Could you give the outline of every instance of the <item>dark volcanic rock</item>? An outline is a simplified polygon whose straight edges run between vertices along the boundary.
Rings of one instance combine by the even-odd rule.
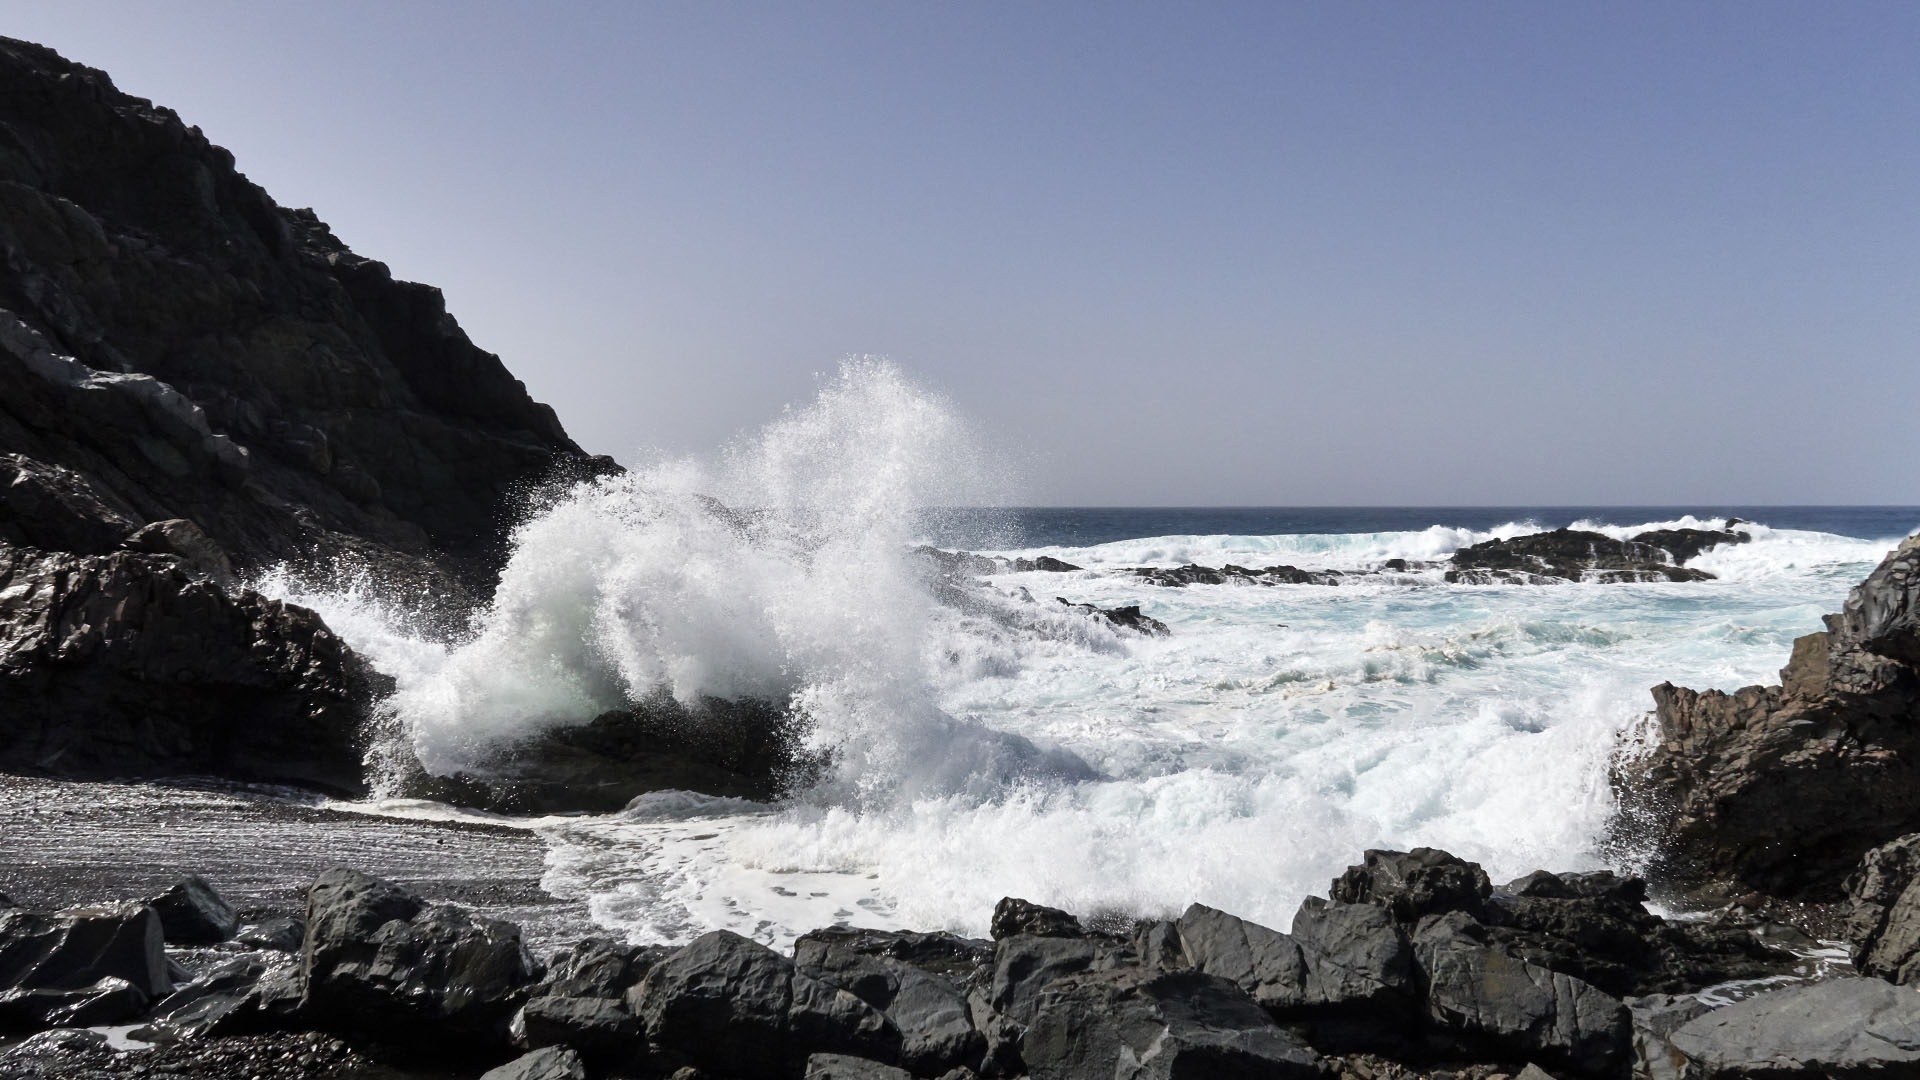
[[[1034,1080],[1169,1080],[1188,1077],[1255,1080],[1320,1077],[1320,1056],[1297,1037],[1280,1028],[1243,990],[1227,979],[1194,971],[1151,973],[1134,970],[1091,973],[1061,978],[1042,992],[1036,1016],[1023,1041],[1023,1056]]]
[[[1828,631],[1799,638],[1778,686],[1699,692],[1666,684],[1654,688],[1657,741],[1648,756],[1621,761],[1614,775],[1622,813],[1615,827],[1625,842],[1658,847],[1658,873],[1678,880],[1729,879],[1770,894],[1816,900],[1838,900],[1843,879],[1869,849],[1920,829],[1920,675],[1912,660],[1920,651],[1915,600],[1920,583],[1920,540],[1909,539],[1851,592],[1841,613],[1827,617]]]
[[[1062,910],[1032,903],[1020,898],[1004,897],[996,905],[990,924],[991,935],[995,941],[1017,935],[1028,935],[1044,937],[1078,937],[1085,934],[1076,916]]]
[[[0,338],[0,447],[34,478],[0,496],[0,540],[101,555],[143,523],[187,518],[245,568],[310,556],[314,544],[356,537],[401,560],[484,564],[498,542],[502,517],[519,486],[561,469],[597,469],[496,357],[475,347],[447,312],[438,289],[394,280],[384,265],[352,254],[310,211],[285,211],[235,169],[233,157],[171,111],[117,91],[108,76],[32,44],[4,38],[0,53]]]
[[[189,875],[158,895],[145,901],[159,916],[166,942],[174,944],[209,944],[224,941],[234,936],[239,924],[237,912],[199,875]]]
[[[346,793],[364,791],[359,731],[372,699],[389,685],[329,631],[313,612],[244,591],[231,595],[166,556],[124,553],[92,558],[0,546],[0,769],[88,778],[205,773],[242,779],[292,782]]]
[[[1698,535],[1680,536],[1697,530],[1678,530],[1645,534],[1632,540],[1619,540],[1601,533],[1563,528],[1551,531],[1489,541],[1456,550],[1445,578],[1450,582],[1474,584],[1505,583],[1525,584],[1557,579],[1608,582],[1713,580],[1712,574],[1678,565],[1686,559],[1718,542]],[[1683,555],[1646,538],[1659,537],[1678,546]]]
[[[1398,922],[1409,925],[1426,915],[1459,910],[1475,916],[1483,913],[1492,885],[1480,866],[1437,849],[1417,848],[1410,852],[1366,850],[1361,864],[1350,867],[1330,885],[1329,897],[1341,903],[1368,903],[1386,908]]]
[[[1631,538],[1633,543],[1650,545],[1665,550],[1676,564],[1682,564],[1700,554],[1722,545],[1740,544],[1751,542],[1751,533],[1733,531],[1732,526],[1738,519],[1730,519],[1726,530],[1707,530],[1688,528],[1652,530],[1638,534]]]
[[[480,1080],[586,1080],[587,1072],[575,1050],[565,1047],[552,1046],[533,1051],[506,1064],[490,1070],[481,1076]]]
[[[507,1046],[509,1020],[526,998],[537,971],[513,924],[477,918],[448,904],[432,905],[400,886],[341,867],[321,874],[309,891],[307,918],[309,930],[300,961],[303,1018],[319,1028],[347,1033],[370,1033],[444,1054],[484,1054]]]
[[[1688,1080],[1848,1080],[1855,1078],[1920,1075],[1920,993],[1875,979],[1844,978],[1763,993],[1689,1021],[1669,1036],[1670,1046],[1685,1058]]]
[[[811,1053],[843,1053],[884,1063],[896,1061],[901,1036],[885,1016],[851,993],[820,982],[768,948],[726,931],[715,930],[655,965],[630,996],[651,1042],[667,1052],[722,1074],[747,1078],[798,1075]]]
[[[973,1025],[965,992],[965,979],[974,976],[992,956],[985,944],[942,934],[917,934],[838,928],[804,935],[795,945],[795,964],[802,972],[849,992],[885,1014],[901,1034],[900,1061],[918,1075],[939,1076],[954,1068],[977,1068],[981,1063],[987,1042]]]
[[[1496,1060],[1541,1060],[1584,1076],[1608,1078],[1622,1075],[1630,1061],[1632,1038],[1631,1017],[1623,1002],[1578,978],[1527,963],[1492,945],[1483,927],[1461,911],[1424,918],[1412,938],[1425,983],[1428,1019],[1438,1028],[1455,1036],[1470,1050],[1493,1055]]]
[[[417,773],[403,784],[409,795],[502,812],[533,813],[572,811],[610,812],[623,808],[638,795],[661,790],[689,790],[717,796],[767,800],[805,783],[822,764],[801,752],[802,722],[792,712],[759,700],[706,698],[689,709],[664,691],[626,709],[608,712],[585,724],[553,728],[533,738],[490,746],[483,764],[446,778]]]
[[[1150,636],[1166,636],[1171,632],[1166,624],[1143,614],[1138,604],[1107,609],[1103,609],[1091,604],[1077,604],[1062,598],[1056,598],[1057,602],[1091,616],[1103,619],[1114,627]]]
[[[107,977],[122,979],[151,998],[165,995],[172,990],[159,919],[152,909],[132,902],[68,910],[51,916],[16,908],[0,911],[0,990],[71,991],[90,987]]]
[[[1253,585],[1305,584],[1337,585],[1347,576],[1336,570],[1307,571],[1288,565],[1279,565],[1256,569],[1229,564],[1216,569],[1195,564],[1188,564],[1175,568],[1145,567],[1134,568],[1129,572],[1151,584],[1168,587],[1182,587],[1195,584],[1230,584]]]

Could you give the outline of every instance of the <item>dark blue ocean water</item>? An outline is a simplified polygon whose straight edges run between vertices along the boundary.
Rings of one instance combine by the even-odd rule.
[[[1701,519],[1735,517],[1783,529],[1815,531],[1868,540],[1893,540],[1920,530],[1920,506],[1739,506],[1689,505],[1683,506],[1431,507],[1027,507],[944,511],[928,524],[929,539],[940,546],[990,549],[1053,546],[1078,547],[1136,538],[1175,535],[1239,535],[1324,534],[1414,531],[1440,525],[1483,531],[1510,522],[1532,522],[1547,530],[1584,520],[1620,525],[1673,520],[1689,514]]]

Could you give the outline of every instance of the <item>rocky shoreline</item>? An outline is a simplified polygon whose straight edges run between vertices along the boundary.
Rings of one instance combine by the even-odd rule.
[[[392,684],[311,612],[245,587],[275,565],[323,579],[365,573],[453,623],[489,594],[511,522],[550,487],[618,469],[583,452],[496,358],[468,341],[437,293],[347,249],[311,211],[280,208],[195,127],[39,45],[0,38],[0,590],[0,894],[0,1080],[171,1075],[552,1080],[615,1077],[987,1080],[1197,1076],[1674,1078],[1920,1075],[1920,816],[1920,542],[1902,544],[1794,651],[1777,685],[1724,693],[1658,686],[1647,747],[1624,747],[1615,768],[1616,852],[1654,852],[1648,875],[1538,872],[1496,888],[1479,867],[1438,851],[1368,852],[1280,932],[1198,905],[1176,919],[1088,921],[1009,897],[994,911],[992,940],[834,926],[803,935],[790,956],[722,931],[673,949],[588,938],[584,911],[541,893],[539,842],[506,826],[360,819],[278,790],[257,800],[177,780],[184,775],[360,797],[380,773],[417,797],[511,813],[617,810],[637,795],[669,788],[764,800],[804,787],[832,761],[803,749],[798,718],[783,702],[650,699],[502,747],[467,772],[433,776],[379,728],[376,705]],[[1623,540],[1570,528],[1471,545],[1441,564],[1390,560],[1367,572],[1192,565],[1117,571],[1154,588],[1421,580],[1471,584],[1701,582],[1700,553],[1750,539],[1731,519],[1720,529],[1657,530]],[[1081,570],[1057,559],[1011,560],[922,548],[936,600],[1011,625],[1062,624],[1085,640],[1168,632],[1140,609],[987,594],[975,576]],[[1695,913],[1666,919],[1646,907],[1651,886]],[[245,827],[256,849],[222,851]],[[1858,971],[1836,971],[1836,938]],[[70,781],[115,782],[78,796]],[[164,867],[143,844],[171,843]],[[1008,754],[1041,753],[1008,735]]]
[[[187,877],[148,898],[42,912],[0,903],[0,1034],[27,1037],[0,1052],[0,1075],[15,1080],[179,1074],[214,1077],[481,1076],[488,1080],[855,1078],[861,1080],[1222,1076],[1373,1078],[1857,1076],[1920,1068],[1920,995],[1900,986],[1920,964],[1920,834],[1877,851],[1851,883],[1846,915],[1861,976],[1825,977],[1813,938],[1731,909],[1714,919],[1667,920],[1647,911],[1644,881],[1611,873],[1533,873],[1496,889],[1478,866],[1437,850],[1372,851],[1304,904],[1284,933],[1196,904],[1178,918],[1086,927],[1071,914],[1008,897],[993,911],[992,940],[835,926],[801,936],[789,957],[726,930],[678,947],[632,946],[588,936],[536,962],[518,926],[343,866],[319,874],[296,913],[242,916],[200,877]],[[116,1047],[101,1030],[127,1032]]]

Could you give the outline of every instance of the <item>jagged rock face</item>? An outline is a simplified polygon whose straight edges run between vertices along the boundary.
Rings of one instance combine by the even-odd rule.
[[[1853,963],[1859,972],[1907,985],[1920,976],[1920,832],[1902,837],[1869,852],[1845,884],[1848,899],[1845,930]]]
[[[0,539],[98,555],[149,520],[190,519],[244,567],[309,555],[313,544],[335,535],[370,542],[379,551],[473,559],[497,545],[505,502],[517,486],[562,467],[597,469],[494,356],[474,346],[447,312],[438,289],[394,280],[384,265],[352,254],[310,211],[285,211],[235,169],[232,156],[166,109],[117,91],[108,76],[29,43],[0,38],[0,386],[0,483]]]
[[[1659,874],[1681,880],[1726,879],[1776,895],[1821,900],[1839,900],[1842,882],[1868,849],[1920,828],[1920,667],[1920,630],[1915,624],[1916,573],[1920,571],[1920,540],[1909,539],[1852,591],[1841,614],[1827,617],[1828,631],[1799,638],[1778,686],[1751,686],[1730,694],[1664,685],[1654,688],[1657,743],[1645,758],[1623,762],[1614,777],[1622,811],[1615,830],[1626,844],[1655,846]]]
[[[347,793],[362,791],[359,729],[372,699],[388,687],[310,611],[244,591],[230,595],[175,557],[127,553],[94,558],[0,546],[0,768],[75,777],[123,777],[201,773],[251,780],[291,782]]]

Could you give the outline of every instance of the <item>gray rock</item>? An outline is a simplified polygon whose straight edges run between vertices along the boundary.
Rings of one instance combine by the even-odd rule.
[[[44,915],[17,908],[0,910],[0,989],[41,990],[78,990],[110,976],[123,979],[150,997],[162,996],[172,991],[159,918],[150,907],[135,903],[120,903]]]
[[[150,1023],[138,1029],[137,1038],[154,1043],[173,1042],[236,1030],[239,1026],[235,1013],[258,1010],[257,984],[272,971],[292,969],[283,957],[272,963],[258,956],[239,956],[215,965],[152,1006]]]
[[[85,1074],[86,1070],[103,1066],[114,1054],[105,1034],[74,1028],[58,1028],[36,1034],[0,1052],[0,1075],[10,1080],[64,1080]]]
[[[1632,1031],[1630,1012],[1621,1001],[1579,979],[1524,962],[1486,944],[1486,929],[1458,911],[1423,919],[1413,935],[1414,950],[1427,988],[1426,1011],[1433,1028],[1454,1038],[1466,1051],[1486,1053],[1498,1060],[1537,1059],[1586,1077],[1615,1077],[1631,1061]]]
[[[1232,980],[1268,1010],[1294,1009],[1308,1002],[1306,962],[1297,943],[1288,935],[1200,904],[1191,905],[1175,925],[1185,958],[1196,970]]]
[[[1002,939],[996,944],[993,969],[987,989],[987,1002],[994,1012],[1022,1027],[1031,1022],[1041,993],[1049,983],[1059,978],[1105,966],[1114,950],[1096,939],[1018,935]]]
[[[904,1069],[865,1059],[837,1054],[814,1054],[807,1059],[804,1080],[912,1080],[913,1074]]]
[[[409,890],[345,867],[322,873],[308,892],[307,922],[309,930],[299,963],[304,992],[301,1008],[306,1018],[323,1029],[373,1033],[407,1042],[452,1041],[477,1053],[508,1044],[508,1024],[536,980],[535,966],[513,924],[478,918],[450,905],[430,905]]]
[[[1022,1054],[1034,1080],[1166,1080],[1177,1077],[1265,1080],[1319,1077],[1321,1061],[1311,1048],[1281,1028],[1240,988],[1226,979],[1196,971],[1150,974],[1135,970],[1089,973],[1057,979],[1042,994],[1036,1018],[1024,1038]]]
[[[232,586],[235,580],[231,563],[225,551],[191,520],[177,518],[150,523],[131,533],[120,545],[123,549],[178,557],[192,571],[203,574],[224,588]]]
[[[145,901],[160,917],[165,941],[171,944],[214,944],[231,938],[238,928],[239,918],[233,907],[220,897],[210,884],[197,875],[189,875],[160,894]]]
[[[48,1027],[82,1027],[118,1023],[132,1018],[145,1010],[151,998],[146,992],[122,978],[107,976],[88,986],[70,989],[9,990],[0,993],[0,1030],[33,1031]]]
[[[1490,881],[1480,866],[1437,849],[1419,847],[1409,852],[1366,850],[1362,864],[1350,867],[1330,885],[1329,897],[1340,903],[1372,903],[1386,908],[1397,922],[1410,926],[1425,916],[1460,910],[1479,918],[1492,891]]]
[[[640,1022],[621,1000],[598,997],[542,995],[530,998],[513,1020],[511,1030],[513,1041],[520,1046],[534,1048],[557,1045],[571,1046],[590,1056],[625,1054],[636,1050],[642,1035]]]
[[[1848,1078],[1920,1075],[1920,992],[1869,978],[1846,978],[1766,992],[1691,1020],[1670,1035],[1671,1046],[1687,1059],[1689,1080],[1804,1078]]]
[[[484,1073],[480,1080],[586,1080],[587,1072],[577,1052],[565,1047],[544,1047]]]
[[[235,940],[241,944],[255,948],[291,953],[299,952],[305,939],[306,929],[304,919],[292,916],[276,915],[267,917],[254,924],[243,926],[235,936]]]
[[[629,997],[649,1039],[663,1050],[724,1074],[748,1077],[787,1075],[800,1071],[811,1053],[845,1053],[886,1063],[897,1060],[901,1035],[883,1014],[849,992],[828,985],[797,969],[793,963],[766,947],[727,931],[715,930],[654,965]],[[729,1038],[714,1038],[714,1032],[729,1032]]]
[[[900,1061],[918,1075],[937,1076],[953,1068],[979,1066],[986,1042],[973,1025],[965,996],[958,981],[910,965],[887,954],[876,933],[829,933],[809,936],[796,943],[796,963],[801,971],[849,992],[885,1014],[901,1034]],[[855,951],[860,945],[879,946],[874,953]],[[953,948],[966,949],[962,939],[951,939]],[[897,939],[889,944],[898,947],[908,944]]]
[[[1920,833],[1910,834],[1868,852],[1846,883],[1845,932],[1854,965],[1862,974],[1878,976],[1900,984],[1910,983],[1920,971]]]

